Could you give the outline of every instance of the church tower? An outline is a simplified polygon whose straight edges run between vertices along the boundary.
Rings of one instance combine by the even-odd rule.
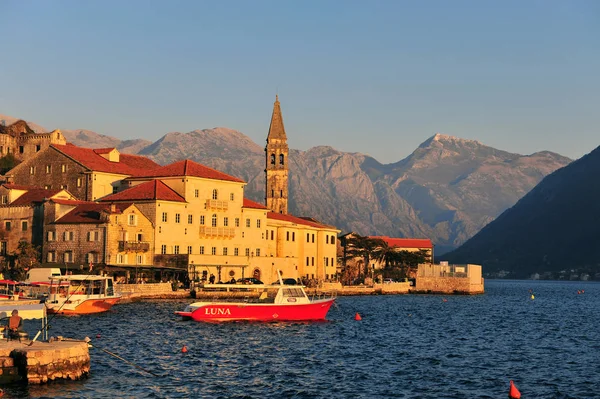
[[[282,116],[278,96],[276,96],[265,150],[266,160],[266,192],[265,196],[266,202],[266,207],[274,212],[284,214],[288,214],[288,174],[289,150]]]

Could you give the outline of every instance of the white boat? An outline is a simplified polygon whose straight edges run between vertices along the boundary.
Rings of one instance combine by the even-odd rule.
[[[99,313],[107,311],[121,299],[120,295],[115,295],[113,278],[109,276],[85,275],[67,275],[65,276],[56,276],[50,278],[50,284],[49,295],[45,303],[49,313],[54,313],[70,315]]]

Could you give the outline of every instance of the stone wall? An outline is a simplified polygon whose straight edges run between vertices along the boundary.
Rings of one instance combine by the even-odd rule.
[[[425,293],[434,293],[451,294],[455,293],[474,294],[484,293],[484,280],[482,279],[478,282],[473,282],[472,279],[467,278],[449,277],[418,277],[416,280],[416,284],[415,291]]]
[[[138,284],[115,284],[115,292],[120,295],[124,298],[128,298],[146,296],[158,296],[170,294],[174,293],[171,283],[160,283]]]

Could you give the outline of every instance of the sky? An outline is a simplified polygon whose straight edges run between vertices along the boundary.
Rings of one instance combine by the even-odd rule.
[[[132,1],[40,1],[0,0],[0,44],[3,56],[0,62],[0,114],[26,119],[50,129],[86,129],[123,139],[143,138],[154,141],[171,131],[183,132],[220,126],[241,131],[261,146],[265,143],[275,95],[279,95],[290,148],[303,150],[326,144],[342,151],[367,153],[383,163],[397,162],[407,156],[435,132],[475,140],[496,148],[525,155],[547,149],[575,159],[600,146],[600,1],[460,1],[377,1],[330,0],[274,1]]]

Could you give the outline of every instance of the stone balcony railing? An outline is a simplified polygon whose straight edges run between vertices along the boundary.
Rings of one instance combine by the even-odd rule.
[[[207,199],[205,204],[205,208],[208,210],[224,210],[224,211],[228,210],[228,201],[219,200]]]
[[[119,241],[119,252],[146,252],[150,250],[150,243],[148,242],[136,241]]]
[[[218,237],[231,238],[235,237],[235,228],[227,227],[214,227],[200,226],[199,233],[201,236],[210,237]]]

